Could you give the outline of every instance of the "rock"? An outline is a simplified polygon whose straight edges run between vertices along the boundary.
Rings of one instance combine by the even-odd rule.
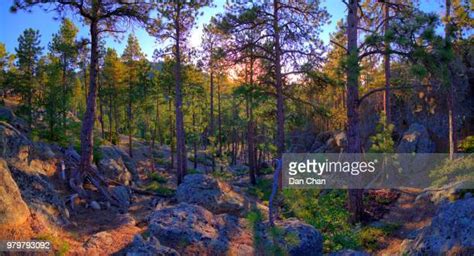
[[[410,125],[409,129],[403,134],[401,141],[396,150],[400,153],[433,153],[435,150],[435,145],[431,139],[426,128],[422,125],[417,123],[413,123],[415,124]]]
[[[6,162],[2,159],[0,159],[0,226],[0,231],[2,227],[13,227],[21,225],[26,222],[30,214],[29,210],[26,204],[23,200],[19,189],[17,185],[13,179],[9,169]]]
[[[467,190],[473,187],[472,181],[468,180],[462,180],[447,184],[438,189],[434,190],[429,189],[429,188],[425,190],[417,196],[416,200],[422,200],[427,199],[435,204],[441,204],[442,202],[456,200],[454,199],[458,199],[463,196],[463,191]]]
[[[120,201],[125,203],[126,207],[128,207],[130,206],[131,194],[129,188],[128,188],[125,186],[117,186],[112,188],[111,189],[111,193],[115,195]]]
[[[120,149],[113,146],[103,146],[99,149],[101,149],[102,157],[98,163],[98,167],[103,174],[108,178],[117,182],[121,183],[125,185],[130,185],[132,181],[138,179],[133,177],[133,173],[136,173],[136,170],[131,167],[129,169],[125,163],[123,156],[127,154]],[[130,162],[132,161],[128,158],[129,164],[131,166]]]
[[[321,133],[317,136],[315,141],[311,147],[311,152],[314,153],[339,153],[343,151],[343,150],[347,145],[347,140],[345,132],[334,132],[336,133],[328,132],[323,132],[325,133]]]
[[[249,167],[246,165],[240,164],[238,165],[234,165],[229,167],[230,171],[231,171],[236,175],[241,176],[239,175],[244,175],[248,174],[249,170]]]
[[[97,210],[101,210],[101,208],[99,203],[95,201],[91,201],[90,204],[89,204],[92,209]]]
[[[24,120],[20,118],[16,117],[16,116],[11,109],[4,107],[0,107],[0,121],[4,121],[10,124],[14,127],[22,132],[28,132],[29,128],[28,123]]]
[[[231,186],[208,175],[200,174],[193,174],[185,176],[183,183],[178,186],[176,195],[178,202],[184,202],[192,204],[197,204],[216,214],[227,213],[239,216],[243,216],[245,212],[244,199],[241,195],[232,190]]]
[[[28,157],[30,153],[31,142],[18,130],[9,124],[4,122],[0,121],[0,153],[2,158],[4,158],[8,161],[18,161],[23,163],[27,163]]]
[[[362,251],[357,251],[350,249],[346,249],[348,250],[343,250],[336,252],[330,253],[329,256],[368,256],[371,255],[367,253]]]
[[[238,217],[226,214],[219,215],[215,215],[201,206],[183,203],[174,206],[154,211],[149,218],[149,222],[148,233],[158,239],[163,245],[174,248],[182,254],[187,255],[254,255],[253,241],[253,237],[250,231],[245,228],[248,224],[245,219],[239,219]]]
[[[282,230],[280,236],[276,239],[279,246],[285,250],[290,255],[298,256],[299,255],[323,255],[323,238],[319,231],[312,226],[294,218],[290,218],[282,221],[277,221],[275,224],[278,228]],[[266,241],[269,243],[274,240],[271,235],[268,231],[265,234]]]
[[[404,242],[405,248],[405,252],[410,255],[449,255],[453,254],[472,255],[474,251],[474,197],[468,199],[458,200],[454,202],[442,204],[433,218],[431,224],[423,229],[413,241],[407,240]]]
[[[126,251],[125,256],[152,256],[156,255],[163,256],[179,256],[180,254],[175,250],[171,248],[161,245],[159,241],[153,236],[146,240],[140,235],[136,235],[134,238],[132,243]]]
[[[31,167],[24,165],[9,164],[10,170],[19,188],[23,199],[32,213],[39,213],[44,216],[49,220],[53,222],[61,225],[69,223],[67,210],[63,199],[54,186],[45,175],[37,170],[32,170]]]

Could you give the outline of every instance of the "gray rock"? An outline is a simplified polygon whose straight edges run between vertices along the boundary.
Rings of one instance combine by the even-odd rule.
[[[294,218],[290,218],[283,221],[278,221],[274,224],[282,230],[280,236],[275,239],[272,237],[268,230],[265,232],[265,236],[267,243],[272,243],[271,241],[276,240],[279,246],[283,248],[290,255],[298,256],[299,255],[323,255],[323,238],[320,232],[312,226]]]
[[[311,147],[311,152],[314,153],[339,153],[343,151],[346,146],[347,148],[347,138],[345,132],[325,132],[323,133],[322,133],[317,136],[315,141]]]
[[[416,237],[413,241],[405,241],[405,252],[411,255],[443,255],[453,253],[467,255],[472,255],[474,251],[474,197],[468,199],[458,200],[452,203],[446,203],[440,206],[435,217],[432,220],[431,225],[424,228]]]
[[[146,240],[140,235],[136,235],[131,245],[126,251],[126,256],[152,256],[156,255],[161,256],[179,256],[180,254],[175,250],[171,248],[161,245],[159,241],[153,236]]]
[[[403,135],[400,143],[397,148],[398,153],[433,153],[435,150],[435,145],[431,139],[425,126],[417,123],[413,123],[409,128]]]
[[[112,188],[111,189],[111,193],[117,197],[121,202],[125,203],[126,207],[128,207],[130,206],[131,194],[129,188],[128,188],[125,186],[117,186]]]
[[[16,116],[11,109],[4,107],[0,107],[0,121],[4,121],[10,124],[14,127],[22,132],[28,132],[29,128],[28,123],[24,120]]]
[[[245,228],[248,224],[245,219],[239,219],[238,217],[226,214],[219,215],[215,215],[201,206],[183,203],[174,206],[154,211],[149,218],[148,233],[158,239],[163,245],[175,248],[180,253],[186,255],[254,255],[253,241],[253,237],[250,231]]]
[[[102,157],[98,163],[98,167],[103,174],[108,178],[117,182],[121,183],[125,185],[130,185],[133,180],[138,180],[135,167],[132,163],[133,161],[129,158],[127,154],[120,149],[114,146],[103,146],[100,148]],[[128,162],[128,168],[126,163],[126,162]]]
[[[336,252],[330,253],[329,256],[368,256],[371,255],[367,253],[362,251],[357,251],[350,249],[346,249],[348,250],[343,250]]]
[[[177,189],[177,193],[176,194],[178,202],[184,202],[192,204],[197,204],[216,214],[227,213],[242,216],[245,214],[244,199],[241,195],[232,190],[230,185],[222,181],[220,181],[208,175],[200,174],[193,174],[191,175],[187,175]]]
[[[0,151],[1,157],[5,158],[8,161],[18,161],[23,163],[27,163],[28,158],[30,154],[31,143],[26,136],[14,127],[7,123],[0,121]]]
[[[5,227],[15,227],[22,224],[26,222],[30,214],[29,210],[26,204],[23,200],[19,189],[17,185],[13,179],[9,169],[6,163],[3,159],[0,159],[0,226],[0,230]]]
[[[100,204],[99,203],[95,201],[91,201],[90,203],[90,207],[95,210],[101,210]]]

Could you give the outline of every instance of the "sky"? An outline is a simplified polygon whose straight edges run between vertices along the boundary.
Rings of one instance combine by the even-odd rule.
[[[9,9],[11,1],[5,0],[1,0],[0,7],[0,42],[5,44],[8,52],[13,53],[17,44],[17,38],[26,28],[32,28],[40,31],[41,37],[41,44],[47,51],[47,45],[51,40],[52,34],[57,33],[61,23],[53,18],[58,16],[53,12],[48,13],[38,8],[34,8],[31,12],[20,11],[14,14],[9,12]],[[122,53],[129,33],[135,33],[140,43],[142,49],[150,60],[153,55],[153,51],[160,46],[153,37],[150,37],[146,31],[137,27],[132,27],[126,32],[117,37],[108,36],[105,38],[107,47],[115,48],[119,54]],[[322,28],[321,39],[327,44],[329,40],[329,36],[336,28],[337,21],[345,17],[346,13],[346,8],[341,0],[323,0],[323,5],[331,16],[330,23],[326,25]],[[215,7],[209,8],[203,8],[203,15],[197,18],[197,26],[192,33],[189,42],[191,46],[197,47],[201,44],[202,30],[204,25],[208,23],[211,18],[217,14],[223,12],[226,0],[214,0]],[[441,12],[441,0],[422,0],[421,7],[424,11],[437,12]],[[88,33],[88,27],[83,26],[78,18],[69,16],[79,28],[79,37],[89,38]]]

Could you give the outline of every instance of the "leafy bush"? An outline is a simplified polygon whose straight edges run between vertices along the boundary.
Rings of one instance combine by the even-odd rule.
[[[38,240],[48,241],[51,242],[54,252],[55,250],[55,255],[60,256],[67,255],[70,249],[70,247],[69,243],[61,238],[60,236],[54,235],[50,233],[43,233],[38,235],[35,239]]]
[[[158,194],[160,196],[162,196],[167,197],[172,196],[175,194],[175,190],[167,187],[160,183],[156,181],[152,181],[147,185],[145,186],[145,190],[151,191]]]
[[[349,213],[345,208],[345,204],[347,197],[346,191],[342,190],[333,190],[323,194],[318,190],[284,190],[285,199],[284,206],[286,208],[285,217],[296,217],[315,227],[323,234],[324,240],[324,252],[338,251],[344,249],[357,249],[360,245],[356,228],[348,224]]]
[[[474,136],[467,136],[459,145],[459,149],[461,152],[470,153],[474,153]]]
[[[151,173],[149,176],[150,179],[159,183],[163,184],[167,182],[167,179],[159,174],[160,173],[153,172],[155,173]]]
[[[363,248],[369,252],[372,252],[380,248],[380,239],[383,238],[386,234],[382,229],[373,227],[367,227],[362,229],[359,233],[359,237],[358,238],[359,242]]]
[[[249,187],[247,191],[249,194],[254,196],[265,202],[268,202],[271,194],[272,186],[273,181],[269,179],[261,179],[257,180],[256,185],[254,186]]]
[[[226,171],[219,171],[221,170],[213,172],[212,171],[211,175],[216,178],[223,180],[230,180],[232,178],[232,174],[230,172]]]

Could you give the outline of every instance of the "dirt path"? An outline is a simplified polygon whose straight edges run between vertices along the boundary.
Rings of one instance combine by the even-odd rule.
[[[400,246],[405,239],[413,237],[416,231],[430,224],[436,209],[435,205],[426,198],[422,198],[416,200],[417,196],[420,194],[421,190],[415,189],[404,189],[399,191],[400,195],[397,201],[389,207],[389,212],[385,215],[381,221],[384,223],[397,224],[402,225],[385,240],[386,244],[386,247],[376,253],[376,255],[400,255]]]

